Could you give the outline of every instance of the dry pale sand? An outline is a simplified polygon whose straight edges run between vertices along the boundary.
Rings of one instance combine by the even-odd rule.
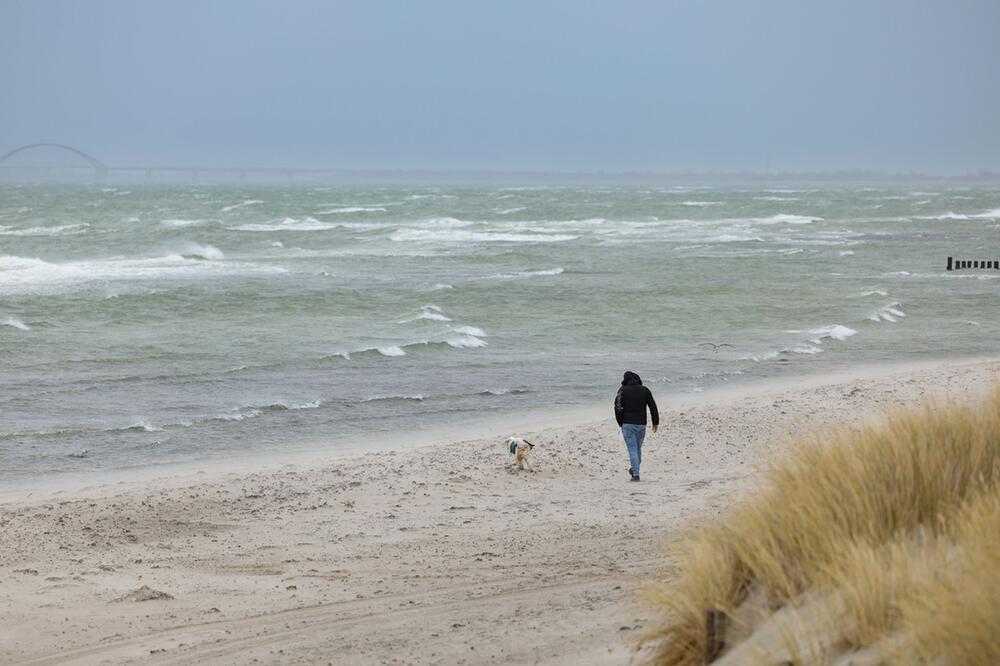
[[[589,421],[522,432],[536,443],[537,474],[517,473],[498,433],[494,437],[404,450],[378,452],[322,463],[276,466],[258,473],[209,474],[31,498],[0,504],[0,664],[154,663],[159,664],[493,664],[624,664],[633,659],[632,640],[651,619],[635,598],[638,586],[664,569],[663,541],[736,501],[734,491],[755,481],[755,469],[789,440],[830,426],[878,417],[893,406],[941,396],[961,398],[982,392],[1000,369],[1000,361],[978,361],[863,371],[778,385],[773,383],[678,398],[660,395],[666,430],[647,438],[642,483],[627,482],[625,448],[610,416],[610,401],[591,413]],[[145,586],[172,598],[115,601]]]

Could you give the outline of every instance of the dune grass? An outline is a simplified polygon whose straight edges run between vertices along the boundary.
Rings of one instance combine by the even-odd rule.
[[[672,548],[673,569],[666,583],[651,585],[646,600],[662,614],[662,621],[643,637],[644,654],[655,664],[691,665],[705,662],[706,611],[718,608],[730,617],[731,635],[749,636],[769,613],[821,597],[835,633],[823,643],[823,658],[795,659],[791,662],[819,662],[869,646],[882,647],[887,659],[901,663],[1000,663],[1000,386],[979,404],[928,405],[895,413],[882,424],[833,432],[821,440],[796,444],[772,466],[760,491],[739,500],[720,522],[693,530]],[[785,641],[785,656],[802,652],[794,642],[811,640],[801,632]],[[747,611],[749,597],[759,600],[754,614]]]

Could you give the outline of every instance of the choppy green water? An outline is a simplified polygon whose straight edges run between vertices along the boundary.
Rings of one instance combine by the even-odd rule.
[[[997,353],[1000,271],[945,272],[945,256],[1000,260],[1000,189],[983,187],[887,188],[589,187],[584,188],[406,187],[93,187],[0,185],[0,484],[67,472],[76,473],[315,447],[333,450],[347,441],[377,441],[381,433],[557,404],[610,400],[623,369],[636,369],[661,395],[778,374],[825,370],[864,362]],[[707,341],[734,345],[714,353],[698,344]]]

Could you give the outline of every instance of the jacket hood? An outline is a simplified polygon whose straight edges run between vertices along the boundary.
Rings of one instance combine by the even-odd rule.
[[[642,385],[642,381],[640,377],[635,373],[631,371],[626,371],[623,378],[622,382],[622,386]]]

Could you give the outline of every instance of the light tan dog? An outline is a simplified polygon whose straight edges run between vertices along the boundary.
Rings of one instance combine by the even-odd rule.
[[[531,454],[534,445],[530,442],[520,437],[508,437],[505,441],[510,453],[514,455],[516,464],[518,470],[524,470],[526,467],[528,471],[534,472],[535,470],[532,463]]]

